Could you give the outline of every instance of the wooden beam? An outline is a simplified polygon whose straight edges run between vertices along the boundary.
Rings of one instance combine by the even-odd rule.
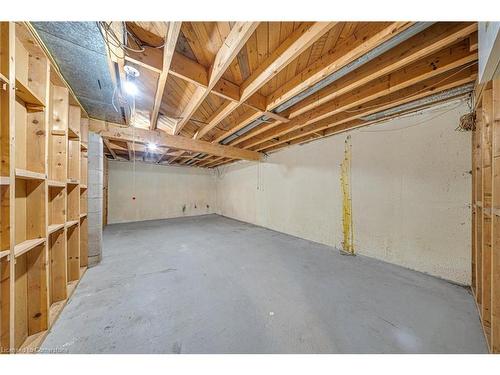
[[[207,88],[198,87],[189,103],[183,111],[181,115],[181,119],[175,127],[174,134],[179,134],[184,127],[201,104],[209,94],[212,89],[217,83],[246,42],[250,37],[258,26],[259,22],[237,22],[233,27],[224,42],[222,46],[216,55],[210,73]]]
[[[395,22],[383,28],[374,29],[368,27],[349,37],[331,54],[326,55],[319,60],[306,70],[290,80],[293,84],[287,83],[278,89],[268,97],[267,109],[271,109],[282,103],[350,62],[356,58],[368,52],[392,37],[405,30],[413,24],[409,22]],[[262,132],[284,123],[284,120],[279,120],[273,124],[264,125],[255,129],[250,133],[238,138],[231,143],[238,144]],[[369,76],[364,83],[369,82]]]
[[[241,92],[240,101],[246,101],[271,79],[328,31],[338,23],[334,22],[321,22],[311,23],[305,22],[286,39],[243,83],[240,88]],[[231,107],[226,107],[226,110],[218,115],[215,119],[204,126],[195,134],[195,138],[201,138],[239,106],[235,104]]]
[[[263,112],[254,112],[250,110],[241,115],[235,122],[235,125],[230,128],[229,130],[224,132],[215,138],[212,142],[218,143],[229,136],[233,134],[261,116]]]
[[[133,161],[133,155],[135,155],[135,150],[133,148],[133,144],[131,142],[127,142],[127,149],[128,153],[129,161]]]
[[[122,95],[126,96],[125,95],[123,84],[126,80],[126,76],[124,68],[125,66],[125,51],[121,47],[116,45],[112,41],[108,44],[105,43],[108,49],[108,66],[110,70],[110,74],[113,82],[115,86],[121,91]],[[115,34],[119,40],[124,41],[123,28],[120,22],[110,22],[110,27]],[[125,107],[124,111],[125,115],[125,122],[127,125],[130,121],[130,113]]]
[[[112,155],[113,159],[117,159],[117,156],[110,143],[108,139],[104,138],[103,137],[103,141],[105,145],[110,153]]]
[[[172,59],[181,27],[182,22],[169,22],[167,25],[167,32],[165,36],[163,51],[162,69],[158,81],[154,101],[154,103],[151,115],[150,129],[154,130],[157,126],[158,117],[166,82]]]
[[[183,156],[184,152],[185,151],[182,151],[178,152],[169,159],[168,160],[168,164],[171,164],[172,163]]]
[[[286,123],[290,121],[291,120],[287,117],[282,116],[278,114],[271,112],[266,111],[262,113],[262,114],[268,117],[277,121],[279,121],[282,123]]]
[[[232,127],[228,131],[224,131],[215,138],[210,140],[213,143],[218,143],[235,132],[239,130],[254,120],[262,116],[263,112],[258,112],[260,111],[254,112],[251,108],[243,114],[234,121],[236,125]],[[198,159],[194,164],[197,164],[205,161],[206,157],[202,159]],[[217,111],[209,121],[213,121],[218,112]]]
[[[414,36],[375,60],[357,69],[336,81],[316,94],[302,101],[291,109],[290,115],[292,119],[304,113],[312,110],[342,95],[352,91],[376,79],[400,69],[413,62],[406,70],[410,72],[421,72],[430,71],[430,75],[417,77],[421,79],[428,78],[439,71],[443,71],[443,65],[449,64],[447,70],[475,59],[475,55],[468,53],[464,43],[455,45],[446,50],[442,50],[446,45],[450,45],[466,37],[478,26],[470,23],[439,23]],[[283,123],[278,122],[258,127],[229,144],[237,145],[274,127]],[[397,77],[392,77],[388,82],[397,82]],[[420,58],[420,62],[414,63]]]
[[[111,139],[129,142],[135,142],[144,144],[151,143],[155,144],[161,147],[166,147],[176,149],[210,154],[220,156],[226,156],[237,159],[254,160],[260,160],[262,155],[260,153],[229,146],[225,146],[179,136],[171,135],[159,130],[154,131],[143,129],[122,126],[100,120],[90,119],[89,124],[89,130],[100,135],[105,139]]]
[[[385,53],[376,59],[362,66],[336,81],[316,94],[305,99],[291,109],[290,118],[293,118],[343,94],[356,89],[378,78],[382,77],[406,66],[413,66],[417,61],[428,57],[423,63],[431,65],[431,68],[443,65],[443,59],[449,60],[455,56],[473,56],[468,49],[465,42],[455,48],[439,53],[443,49],[464,39],[477,28],[477,23],[437,23]]]
[[[368,26],[358,32],[347,37],[333,52],[322,57],[316,62],[301,73],[290,80],[274,92],[268,98],[268,109],[270,110],[288,100],[332,73],[338,70],[352,61],[368,52],[411,26],[413,22],[395,22],[381,29],[374,30]]]
[[[197,62],[177,52],[174,52],[168,74],[201,87],[207,88],[209,79],[209,70],[205,67]],[[161,73],[162,59],[161,51],[157,49],[149,47],[144,47],[145,51],[140,53],[138,52],[129,51],[125,59],[148,69],[156,73]],[[221,77],[212,89],[211,93],[227,100],[234,101],[240,101],[240,86]],[[266,111],[266,98],[257,92],[242,104],[262,111]]]
[[[283,144],[306,135],[348,123],[351,125],[344,130],[366,124],[366,121],[361,120],[360,118],[377,112],[420,99],[435,93],[474,82],[478,75],[470,70],[457,75],[452,82],[438,86],[433,85],[433,83],[423,83],[420,85],[415,85],[405,90],[391,94],[386,102],[383,100],[376,100],[369,102],[364,106],[360,106],[359,110],[354,113],[346,112],[328,117],[317,122],[285,132],[277,140],[271,141],[277,137],[265,136],[266,143],[262,143],[262,140],[256,141],[259,145],[255,150],[262,151],[279,144]]]
[[[226,102],[218,109],[212,114],[208,120],[206,125],[202,126],[195,134],[193,138],[196,139],[200,139],[207,134],[207,132],[215,127],[221,121],[227,116],[231,113],[239,106],[239,102]]]
[[[338,23],[336,22],[316,22],[312,24],[308,23],[304,23],[287,38],[252,74],[241,86],[241,100],[244,101],[252,95],[273,77],[314,43],[334,26]]]
[[[470,35],[469,40],[469,47],[471,52],[474,51],[478,50],[478,33],[477,31]]]
[[[339,85],[335,85],[338,91],[344,92],[344,94],[322,104],[315,108],[297,116],[287,123],[274,126],[260,138],[266,141],[283,135],[304,126],[355,107],[359,107],[368,102],[378,98],[382,101],[384,96],[407,88],[451,71],[465,65],[472,63],[477,59],[477,55],[469,52],[464,43],[439,52],[433,55],[427,60],[421,60],[409,66],[370,82],[354,91],[345,91],[343,85],[352,86],[352,81],[350,76],[341,81]],[[252,147],[263,141],[250,140],[243,143],[243,148]],[[328,87],[327,92],[329,97],[333,95]],[[446,80],[447,76],[441,76],[440,80]]]

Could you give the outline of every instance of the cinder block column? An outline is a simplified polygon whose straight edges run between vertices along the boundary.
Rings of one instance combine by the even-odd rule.
[[[89,133],[89,140],[88,145],[89,149],[88,156],[88,244],[89,268],[99,263],[102,257],[102,225],[103,203],[103,145],[102,138],[98,135],[94,133]]]

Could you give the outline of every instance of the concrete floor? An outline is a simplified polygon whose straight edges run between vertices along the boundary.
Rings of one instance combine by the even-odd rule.
[[[473,299],[467,289],[427,275],[364,257],[345,257],[329,247],[215,215],[107,226],[104,235],[103,262],[96,267],[88,270],[72,298],[46,339],[42,349],[76,353],[486,353],[486,347]]]

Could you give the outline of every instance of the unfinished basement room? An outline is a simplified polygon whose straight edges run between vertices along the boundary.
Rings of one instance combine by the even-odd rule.
[[[0,361],[17,353],[81,354],[500,354],[500,21],[185,21],[120,21],[120,14],[101,21],[27,21],[12,19],[0,21],[1,138],[0,307]]]

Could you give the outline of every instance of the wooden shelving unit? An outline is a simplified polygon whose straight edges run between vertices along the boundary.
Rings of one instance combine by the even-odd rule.
[[[87,263],[87,229],[86,214],[87,162],[86,151],[87,121],[85,112],[74,103],[79,103],[74,99],[34,37],[24,23],[0,22],[0,200],[0,353],[23,353],[36,351],[67,302],[86,269]]]
[[[488,83],[480,99],[476,113],[476,128],[473,132],[472,141],[473,150],[472,159],[472,268],[472,289],[480,315],[485,337],[491,352],[500,354],[500,208],[500,196],[497,192],[500,188],[500,80]]]

